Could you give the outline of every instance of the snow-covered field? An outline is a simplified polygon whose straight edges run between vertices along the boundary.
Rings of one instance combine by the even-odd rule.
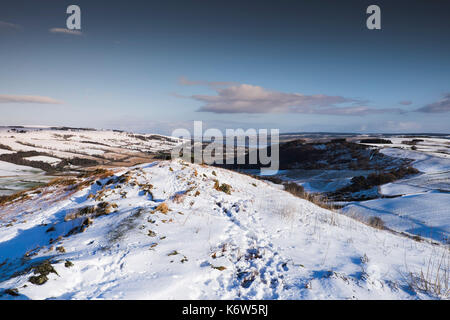
[[[41,170],[30,167],[18,165],[11,163],[3,161],[0,161],[0,177],[5,177],[23,175],[28,175],[31,173],[39,173],[43,171]]]
[[[344,187],[350,183],[351,178],[355,176],[367,175],[373,171],[366,170],[312,170],[292,169],[279,172],[280,177],[286,180],[291,181],[303,186],[306,192],[332,192]]]
[[[390,140],[392,144],[377,144],[363,143],[377,147],[390,148],[394,148],[406,150],[411,150],[416,149],[418,153],[431,155],[437,157],[449,159],[450,157],[450,141],[448,136],[440,138],[436,137],[404,137],[401,136],[397,137],[387,137],[384,139]]]
[[[15,164],[3,161],[0,161],[0,196],[12,194],[18,191],[32,187],[50,179],[52,177],[45,176],[42,170],[26,166],[17,165]]]
[[[393,157],[414,159],[412,165],[423,173],[380,186],[379,191],[382,195],[397,197],[393,198],[385,198],[353,203],[344,208],[344,212],[357,212],[367,216],[378,216],[385,222],[387,226],[395,230],[430,238],[446,243],[450,243],[450,158],[443,156],[436,156],[435,152],[427,153],[397,148],[383,148],[380,152]]]
[[[29,157],[23,158],[30,161],[41,161],[53,165],[57,164],[61,162],[61,160],[57,158],[45,156],[32,156],[34,157]]]
[[[69,128],[30,127],[24,128],[0,127],[0,157],[4,155],[8,156],[23,152],[29,152],[25,154],[20,159],[30,162],[49,164],[54,168],[62,164],[63,160],[69,161],[74,158],[91,160],[99,165],[118,166],[127,166],[150,161],[154,153],[171,149],[176,145],[180,143],[180,139],[153,134],[134,134],[125,132],[102,130],[90,130]],[[9,194],[35,186],[52,178],[44,175],[45,171],[27,166],[15,164],[0,160],[0,196]],[[58,170],[66,172],[80,167],[76,165],[68,164]]]
[[[374,229],[346,216],[320,208],[305,200],[298,198],[268,183],[231,171],[175,161],[162,161],[126,169],[117,169],[114,177],[78,179],[78,183],[90,181],[82,186],[53,186],[31,191],[25,196],[3,206],[0,215],[0,289],[9,289],[0,299],[284,299],[423,299],[448,297],[449,252],[447,246],[418,241],[383,230]],[[440,285],[434,290],[424,291],[424,281],[436,282],[436,276]],[[418,277],[422,269],[426,275],[422,281]]]
[[[120,131],[104,130],[92,130],[69,128],[22,128],[0,127],[0,154],[2,154],[20,151],[26,152],[33,151],[46,154],[34,157],[33,161],[43,161],[48,163],[55,164],[61,159],[68,159],[79,157],[97,160],[106,160],[123,161],[135,157],[142,156],[142,153],[163,151],[172,149],[176,145],[180,143],[180,139],[154,134],[134,134]],[[1,145],[5,146],[11,150],[7,150],[1,147]]]

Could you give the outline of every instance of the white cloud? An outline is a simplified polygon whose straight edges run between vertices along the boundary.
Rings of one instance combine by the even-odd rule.
[[[248,84],[241,84],[229,82],[220,82],[192,81],[185,78],[180,78],[180,82],[184,85],[201,85],[208,86],[217,93],[213,95],[193,95],[189,97],[204,104],[197,111],[201,112],[224,113],[245,113],[249,114],[266,113],[291,113],[314,114],[345,115],[362,115],[392,112],[400,113],[403,110],[397,108],[381,109],[372,108],[364,105],[365,101],[341,96],[332,96],[323,94],[307,95],[299,93],[288,93],[269,90],[262,87]]]
[[[0,31],[3,30],[12,30],[17,31],[22,29],[22,27],[20,25],[3,21],[0,21]]]
[[[48,32],[55,33],[60,33],[64,34],[73,35],[81,36],[83,33],[81,31],[77,30],[72,30],[64,28],[52,28],[48,30],[50,31]]]
[[[61,104],[64,102],[48,97],[40,96],[18,95],[1,95],[0,93],[0,103],[29,103],[50,104]]]
[[[443,99],[442,99],[438,101],[427,105],[416,110],[416,111],[420,112],[429,113],[441,113],[450,112],[450,93],[445,95],[444,95]]]

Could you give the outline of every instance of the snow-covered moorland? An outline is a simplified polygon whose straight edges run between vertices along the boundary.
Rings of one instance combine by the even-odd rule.
[[[58,127],[0,127],[0,196],[9,195],[19,190],[38,184],[42,181],[47,181],[53,177],[48,175],[65,174],[91,166],[101,165],[112,166],[130,166],[140,163],[146,163],[152,160],[159,152],[169,150],[180,143],[180,139],[154,134],[136,134],[114,130],[102,130]]]
[[[351,203],[342,211],[347,212],[357,212],[366,216],[376,216],[382,219],[389,228],[446,243],[450,244],[450,158],[444,155],[438,156],[434,153],[384,147],[381,152],[389,156],[404,159],[413,159],[411,165],[420,171],[420,174],[410,176],[379,187],[379,193],[385,197],[373,200]]]
[[[130,168],[117,169],[113,172],[98,170],[91,175],[69,180],[64,179],[21,194],[0,205],[0,299],[221,299],[414,299],[449,298],[449,255],[448,246],[415,240],[370,227],[356,220],[322,208],[292,195],[269,183],[227,170],[184,163],[177,160],[155,162]]]
[[[149,158],[147,154],[171,149],[180,143],[179,139],[156,134],[137,134],[114,130],[103,130],[57,127],[40,128],[30,127],[0,127],[0,154],[12,154],[18,152],[27,153],[36,153],[31,156],[27,156],[24,160],[35,161],[40,161],[54,165],[63,160],[69,161],[74,158],[81,158],[95,161],[99,164],[120,165],[126,166]]]

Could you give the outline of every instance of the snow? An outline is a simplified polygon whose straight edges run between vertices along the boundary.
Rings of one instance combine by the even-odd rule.
[[[400,158],[407,158],[415,160],[413,166],[422,172],[427,173],[436,173],[444,171],[450,171],[450,159],[445,158],[441,158],[416,151],[412,151],[399,149],[390,148],[386,148],[381,150],[381,152],[389,156]]]
[[[39,161],[51,164],[51,165],[55,165],[62,161],[61,160],[57,158],[45,156],[35,156],[31,157],[24,158],[25,160],[34,161]]]
[[[18,175],[28,175],[31,173],[36,173],[43,172],[39,169],[38,169],[30,167],[18,165],[3,161],[0,161],[0,177]]]
[[[314,170],[291,169],[280,171],[279,175],[280,177],[289,181],[294,182],[304,187],[305,191],[312,193],[317,192],[333,192],[348,185],[352,177],[363,175],[365,176],[372,172],[368,170],[324,170],[320,169]]]
[[[450,220],[449,218],[450,198],[448,194],[434,191],[435,192],[422,193],[412,190],[411,194],[393,199],[377,199],[349,205],[344,209],[347,211],[357,208],[358,212],[362,213],[368,216],[378,216],[385,222],[388,227],[398,231],[402,231],[421,236],[431,238],[438,241],[446,242],[450,241]]]
[[[46,183],[55,178],[54,176],[49,176],[44,174],[44,172],[40,172],[33,174],[26,174],[4,177],[0,177],[0,196],[13,194],[22,190],[26,190]]]
[[[176,161],[161,161],[126,169],[117,169],[116,177],[129,177],[128,181],[104,179],[79,190],[59,187],[44,187],[42,192],[4,206],[0,215],[0,289],[17,288],[20,294],[19,299],[290,299],[424,299],[449,297],[447,291],[438,295],[409,288],[409,275],[425,270],[429,259],[448,253],[448,247],[424,241],[420,242],[382,230],[374,229],[346,216],[320,208],[267,183],[232,171]],[[64,217],[78,208],[97,204],[101,201],[118,204],[115,212],[93,218],[93,223],[83,232],[67,236],[69,230],[80,225],[82,218],[65,221]],[[33,273],[27,266],[49,258],[58,274],[49,273],[47,282],[42,285],[31,284],[28,280]],[[216,178],[220,184],[231,184],[231,195],[214,188]],[[163,202],[171,209],[165,214],[154,209]],[[37,254],[24,259],[24,253],[33,251]],[[55,247],[63,246],[66,252],[56,252]],[[63,236],[51,245],[48,240]],[[73,263],[73,267],[64,267],[67,260]],[[15,298],[4,294],[0,299]],[[151,194],[144,191],[152,185]]]
[[[390,183],[380,186],[380,190],[381,194],[391,196],[399,196],[407,194],[420,193],[422,193],[428,190],[428,189],[402,183],[397,183],[393,182],[395,183]]]
[[[385,137],[393,143],[389,144],[377,144],[363,143],[377,148],[383,148],[383,150],[389,150],[388,153],[393,151],[388,149],[396,149],[401,150],[398,152],[403,152],[415,153],[412,150],[412,145],[407,143],[413,143],[416,149],[416,154],[427,154],[435,157],[439,157],[445,159],[450,159],[450,143],[448,138],[439,138],[415,137],[417,138],[409,137]],[[416,142],[412,141],[416,139]]]
[[[34,151],[48,154],[60,159],[68,159],[76,157],[125,158],[140,152],[156,152],[170,150],[183,141],[181,139],[154,134],[136,134],[106,130],[59,129],[41,128],[36,127],[30,128],[28,127],[20,129],[26,131],[20,133],[12,131],[7,128],[0,128],[0,144],[10,147],[13,151]]]
[[[432,239],[445,243],[450,243],[450,158],[440,157],[419,151],[414,151],[395,148],[383,148],[379,151],[392,157],[413,159],[411,165],[423,173],[380,186],[379,191],[382,195],[396,198],[383,198],[355,203],[346,206],[343,211],[348,214],[356,212],[367,217],[376,216],[381,218],[389,228]]]
[[[12,154],[16,152],[8,150],[2,149],[0,147],[0,155],[5,154]]]

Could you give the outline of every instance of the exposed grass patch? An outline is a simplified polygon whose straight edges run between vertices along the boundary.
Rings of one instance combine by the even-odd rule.
[[[286,191],[292,194],[297,197],[307,200],[322,208],[328,209],[329,210],[333,210],[337,209],[336,207],[325,195],[317,193],[309,193],[305,192],[303,187],[295,183],[291,182],[287,183],[283,183],[285,190]]]
[[[218,180],[215,180],[214,188],[215,190],[223,192],[229,195],[231,194],[231,191],[232,187],[228,184],[224,183],[220,184]]]
[[[9,151],[13,151],[11,147],[6,145],[0,144],[0,149],[9,150]]]
[[[168,205],[164,202],[160,204],[155,208],[154,212],[153,210],[154,213],[159,211],[160,212],[164,214],[168,214],[166,213],[170,210],[169,209]]]
[[[44,185],[44,187],[61,186],[72,186],[76,184],[77,182],[77,180],[72,178],[54,178],[56,179],[52,179],[51,181]]]
[[[78,177],[83,178],[94,177],[98,179],[103,179],[114,175],[114,172],[111,170],[102,168],[98,168],[96,169],[79,175]]]
[[[184,200],[185,194],[187,193],[183,193],[179,192],[180,193],[176,193],[172,198],[172,201],[178,204],[182,203]]]
[[[303,198],[305,195],[304,189],[303,186],[298,185],[297,183],[290,182],[288,183],[284,183],[284,190],[294,195],[295,196]]]
[[[151,190],[153,189],[153,185],[151,184],[141,184],[139,185],[141,189],[144,194],[151,197],[152,200],[154,198],[153,194]]]
[[[83,232],[93,223],[92,219],[88,217],[87,219],[86,217],[80,225],[73,228],[65,235],[66,237],[79,233]]]
[[[385,227],[384,221],[379,217],[370,217],[368,221],[367,222],[368,225],[377,229],[384,229]]]
[[[224,266],[217,266],[211,265],[211,268],[221,271],[227,270],[226,269],[226,267]]]
[[[10,195],[4,196],[0,196],[0,206],[1,206],[17,201],[21,201],[29,199],[30,197],[27,193],[27,191],[23,191]]]
[[[64,266],[67,268],[69,268],[73,266],[74,265],[73,262],[69,261],[70,260],[66,260]]]
[[[33,268],[33,269],[35,276],[31,276],[29,279],[29,283],[30,282],[37,285],[41,285],[48,281],[48,277],[47,276],[51,273],[55,273],[57,276],[58,274],[51,264],[50,261],[46,260],[41,263]]]
[[[60,253],[66,253],[66,251],[64,247],[62,246],[58,246],[60,247],[56,247],[56,251],[58,251]]]
[[[89,217],[93,218],[104,215],[107,215],[114,211],[114,210],[118,206],[114,203],[102,202],[98,204],[91,206],[87,206],[77,209],[74,210],[70,212],[66,215],[64,220],[67,221],[73,220],[77,218],[84,217]]]
[[[15,296],[15,297],[19,296],[19,292],[17,288],[9,288],[11,289],[6,289],[4,290],[4,294],[10,295],[11,296]]]

